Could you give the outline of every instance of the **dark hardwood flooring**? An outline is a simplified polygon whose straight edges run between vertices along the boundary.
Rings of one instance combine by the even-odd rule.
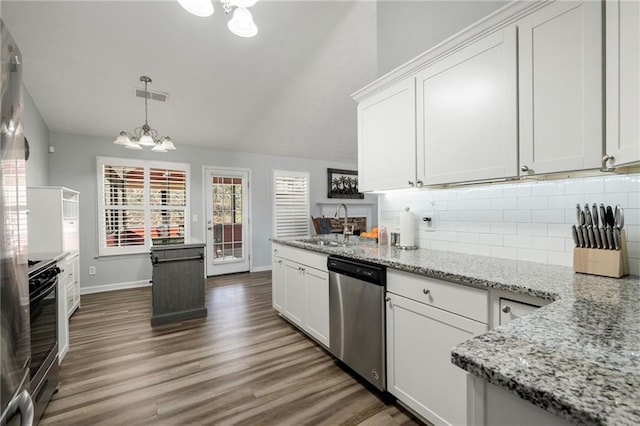
[[[173,425],[205,424],[288,425],[313,424],[336,425],[401,425],[420,424],[412,416],[394,403],[386,402],[337,365],[329,354],[280,317],[271,306],[271,272],[231,275],[207,279],[206,285],[208,318],[154,327],[150,326],[150,287],[82,296],[82,306],[70,320],[70,349],[61,366],[59,390],[49,404],[41,421],[42,425],[150,424]]]

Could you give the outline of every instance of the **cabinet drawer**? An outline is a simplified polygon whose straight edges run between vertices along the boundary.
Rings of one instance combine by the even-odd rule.
[[[389,269],[387,273],[387,291],[401,296],[469,318],[486,324],[488,319],[488,291],[439,280],[410,273]]]
[[[503,325],[507,324],[513,320],[517,319],[530,313],[539,308],[539,306],[532,305],[504,298],[500,298],[500,319],[499,324]]]
[[[72,262],[64,262],[57,265],[62,270],[58,276],[58,280],[61,285],[67,285],[74,281],[73,266]]]
[[[273,243],[272,248],[272,255],[285,259],[323,271],[327,272],[327,261],[328,255],[318,253],[303,249]]]

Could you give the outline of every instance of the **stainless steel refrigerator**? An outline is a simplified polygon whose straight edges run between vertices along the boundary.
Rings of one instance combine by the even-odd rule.
[[[30,330],[27,261],[26,182],[25,155],[25,141],[22,124],[22,84],[20,52],[3,22],[0,20],[1,66],[1,76],[0,89],[1,93],[0,152],[0,234],[1,238],[0,267],[1,283],[0,306],[0,369],[0,425],[31,425],[33,421],[33,404],[29,392]]]

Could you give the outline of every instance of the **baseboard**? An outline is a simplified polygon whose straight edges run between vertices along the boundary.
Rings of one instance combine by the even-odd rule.
[[[259,272],[270,271],[272,270],[272,266],[270,265],[265,266],[253,267],[252,271],[250,272]]]
[[[140,281],[128,282],[108,284],[104,285],[95,286],[81,287],[80,291],[81,295],[111,291],[151,286],[150,280],[142,280]]]

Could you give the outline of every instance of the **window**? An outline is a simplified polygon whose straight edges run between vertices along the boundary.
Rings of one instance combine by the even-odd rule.
[[[185,235],[189,235],[188,224],[189,188],[188,184],[190,167],[188,164],[98,157],[97,162],[99,205],[99,255],[147,253],[152,240],[177,243],[184,242]]]
[[[310,218],[309,195],[309,173],[305,172],[273,170],[273,199],[274,205],[273,209],[274,225],[273,236],[277,238],[289,238],[305,236],[309,235]]]

